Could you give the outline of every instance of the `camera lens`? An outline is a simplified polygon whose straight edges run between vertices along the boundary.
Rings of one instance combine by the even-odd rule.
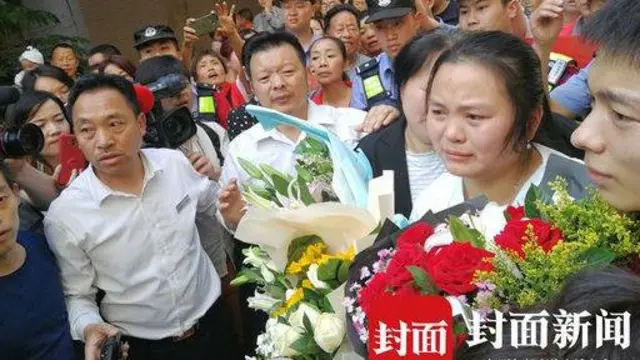
[[[43,150],[44,144],[44,137],[42,132],[38,126],[32,124],[28,124],[18,131],[18,136],[19,142],[25,154],[36,154]]]
[[[15,158],[30,155],[35,155],[42,151],[44,144],[44,135],[38,126],[31,124],[27,124],[18,129],[12,129],[5,132],[0,137],[0,147],[4,156],[10,158]]]

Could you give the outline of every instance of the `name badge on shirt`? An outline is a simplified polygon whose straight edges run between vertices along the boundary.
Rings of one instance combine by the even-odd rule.
[[[188,194],[176,205],[176,209],[179,214],[186,206],[190,204],[191,200]]]

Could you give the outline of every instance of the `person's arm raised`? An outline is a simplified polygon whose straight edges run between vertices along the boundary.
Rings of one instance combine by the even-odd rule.
[[[563,25],[563,0],[544,0],[532,14],[530,19],[531,29],[534,39],[533,47],[540,59],[541,63],[541,74],[545,92],[548,92],[548,69],[550,56],[552,47],[559,35]]]

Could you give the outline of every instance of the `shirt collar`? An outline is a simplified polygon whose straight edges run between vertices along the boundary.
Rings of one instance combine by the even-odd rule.
[[[393,73],[393,69],[394,61],[384,52],[379,55],[378,56],[378,60],[379,68],[381,73],[385,73],[389,71]]]
[[[91,195],[98,206],[109,196],[122,196],[129,197],[134,195],[111,189],[98,178],[94,170],[93,166],[89,166],[87,169],[90,185],[90,189]],[[163,170],[163,167],[155,161],[147,156],[143,150],[139,152],[143,165],[144,170],[143,191],[147,184],[155,175]]]

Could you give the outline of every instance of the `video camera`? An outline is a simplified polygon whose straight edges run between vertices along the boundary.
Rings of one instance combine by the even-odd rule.
[[[170,111],[164,111],[161,104],[162,99],[176,96],[182,92],[186,87],[190,86],[189,80],[178,74],[170,74],[160,78],[156,81],[147,85],[153,94],[155,101],[154,105],[149,117],[146,134],[144,138],[146,145],[152,147],[177,148],[183,144],[197,133],[197,128],[189,109],[185,107],[181,107]]]
[[[3,131],[0,131],[0,158],[18,158],[31,155],[36,155],[41,152],[44,146],[44,135],[38,126],[31,124],[25,124],[23,127],[4,129],[6,122],[4,118],[4,108],[18,101],[20,97],[20,93],[18,89],[12,86],[0,86],[0,108],[1,108]]]

